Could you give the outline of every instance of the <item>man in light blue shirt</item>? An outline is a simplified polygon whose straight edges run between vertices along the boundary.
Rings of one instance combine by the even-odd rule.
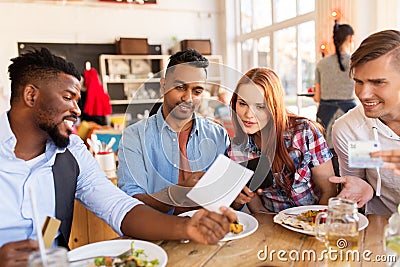
[[[190,239],[202,243],[215,243],[229,231],[229,223],[236,219],[233,211],[222,207],[223,215],[201,210],[191,218],[185,218],[163,214],[145,205],[138,200],[127,195],[112,184],[77,135],[71,135],[74,124],[81,112],[77,104],[80,97],[80,74],[72,64],[52,54],[48,50],[44,49],[32,51],[13,59],[9,69],[11,84],[11,109],[0,116],[0,217],[0,263],[1,267],[16,266],[26,266],[29,253],[37,249],[36,232],[42,230],[35,228],[31,204],[32,200],[31,193],[36,196],[39,223],[42,224],[46,216],[55,217],[61,220],[61,225],[55,245],[67,245],[71,227],[74,198],[78,199],[90,210],[110,225],[117,233],[141,239],[159,240],[164,239]],[[61,172],[58,166],[65,167]],[[60,157],[64,162],[59,163]]]
[[[165,74],[165,78],[161,78],[160,84],[164,99],[163,104],[156,114],[135,124],[130,126],[125,129],[119,148],[118,186],[129,195],[133,196],[156,209],[165,212],[170,212],[175,207],[183,205],[176,186],[170,187],[172,185],[192,186],[200,176],[192,173],[206,171],[219,154],[224,154],[229,144],[229,138],[225,129],[221,126],[203,117],[194,114],[200,103],[205,86],[207,73],[208,60],[192,48],[172,55]]]
[[[7,113],[3,113],[0,118],[0,142],[2,146],[0,156],[2,164],[1,171],[0,187],[3,191],[0,195],[0,208],[1,214],[8,214],[0,220],[0,245],[23,237],[36,239],[36,231],[33,227],[32,222],[33,215],[30,200],[29,187],[35,192],[40,220],[42,223],[46,216],[56,217],[55,211],[56,201],[52,168],[57,154],[65,152],[67,148],[76,160],[79,166],[79,174],[76,186],[76,198],[82,201],[89,210],[93,210],[96,215],[106,221],[118,234],[122,235],[120,227],[125,214],[140,202],[120,192],[117,187],[109,186],[109,181],[104,179],[105,173],[98,167],[95,159],[88,151],[80,138],[71,134],[68,146],[63,148],[57,147],[54,142],[47,142],[44,153],[30,160],[25,160],[18,158],[14,151],[17,140],[11,129]],[[15,188],[22,190],[22,194],[16,194]],[[125,204],[119,206],[118,201]]]

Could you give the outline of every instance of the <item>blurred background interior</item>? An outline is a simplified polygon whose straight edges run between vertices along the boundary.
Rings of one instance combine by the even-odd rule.
[[[235,75],[255,66],[269,67],[275,70],[281,78],[285,89],[286,104],[292,111],[315,120],[316,104],[307,94],[311,92],[314,85],[315,64],[325,55],[334,53],[332,31],[335,19],[341,24],[346,23],[352,25],[355,31],[354,46],[357,47],[362,40],[371,33],[388,28],[400,28],[400,2],[396,0],[191,0],[26,0],[13,1],[0,0],[0,33],[0,113],[9,108],[10,85],[7,74],[7,67],[10,59],[33,47],[47,46],[51,51],[72,61],[82,73],[92,68],[97,71],[101,86],[110,97],[111,115],[84,114],[84,118],[102,125],[113,123],[114,128],[119,129],[152,113],[161,103],[158,84],[160,73],[165,67],[170,54],[183,48],[192,47],[206,55],[215,66],[210,75],[207,99],[199,112],[206,116],[213,117],[215,107],[219,105],[218,93],[233,86],[238,79]]]

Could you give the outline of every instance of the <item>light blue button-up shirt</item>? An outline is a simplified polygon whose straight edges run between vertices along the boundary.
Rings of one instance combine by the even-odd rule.
[[[16,157],[14,151],[17,140],[9,125],[7,114],[5,113],[0,116],[0,230],[0,247],[7,242],[29,239],[36,239],[36,230],[34,224],[29,190],[30,186],[36,196],[40,225],[47,216],[55,217],[55,192],[52,168],[57,153],[63,153],[65,149],[57,148],[51,140],[47,142],[44,156],[32,166],[25,161]],[[85,207],[107,222],[117,233],[122,234],[120,227],[125,214],[141,202],[127,195],[111,183],[106,176],[79,137],[71,134],[68,148],[77,161],[80,169],[80,173],[77,179],[77,185],[75,197],[83,203]]]
[[[178,183],[180,149],[179,151],[178,134],[170,128],[164,119],[162,113],[162,106],[157,113],[147,119],[144,119],[126,128],[119,145],[119,166],[117,171],[118,181],[118,186],[129,195],[144,194],[150,194],[161,190],[171,185]],[[229,146],[229,138],[225,129],[221,126],[205,118],[194,115],[194,123],[187,144],[187,155],[191,171],[206,171],[215,160],[219,154],[224,154]]]

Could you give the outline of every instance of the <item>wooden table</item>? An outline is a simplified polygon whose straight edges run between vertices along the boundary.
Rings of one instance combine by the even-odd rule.
[[[371,259],[371,263],[363,259],[360,263],[349,261],[331,261],[327,259],[320,261],[301,260],[301,258],[297,261],[290,260],[288,253],[300,252],[300,258],[302,253],[307,250],[314,250],[318,256],[326,248],[323,243],[318,241],[315,237],[306,235],[289,230],[273,222],[273,214],[257,214],[256,217],[259,223],[259,227],[257,231],[251,235],[241,239],[225,242],[221,242],[216,245],[202,245],[192,242],[185,244],[175,241],[164,241],[158,244],[165,249],[168,255],[168,266],[207,266],[297,266],[386,266],[385,263],[375,261],[375,257],[381,255],[385,255],[383,248],[383,228],[387,224],[388,216],[372,215],[368,216],[369,222],[369,226],[364,230],[360,232],[364,252],[372,251],[372,254],[366,255]],[[288,261],[279,261],[277,254],[279,250],[285,250]],[[270,259],[260,260],[259,257],[265,257],[265,253],[261,250],[267,251],[267,257],[273,249],[277,252],[272,255],[272,262]],[[362,258],[362,252],[360,254]]]

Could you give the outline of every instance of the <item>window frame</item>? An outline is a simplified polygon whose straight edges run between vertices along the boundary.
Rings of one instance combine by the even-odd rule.
[[[295,39],[296,43],[296,95],[287,95],[287,98],[296,97],[297,114],[301,112],[303,99],[297,95],[307,89],[302,87],[303,81],[301,65],[301,59],[299,56],[299,48],[301,50],[299,34],[299,25],[308,22],[313,21],[316,28],[316,3],[314,0],[314,10],[310,12],[302,14],[299,14],[299,0],[296,0],[296,16],[280,22],[276,22],[276,1],[280,0],[268,0],[271,1],[272,24],[268,26],[253,30],[247,33],[241,33],[241,27],[238,27],[238,33],[235,38],[235,42],[238,56],[237,63],[238,68],[243,72],[247,71],[249,68],[258,66],[258,50],[257,48],[259,39],[268,36],[270,39],[270,66],[265,66],[274,69],[277,67],[276,60],[275,33],[280,30],[292,27],[295,27],[296,35]],[[253,54],[252,59],[254,61],[249,64],[252,66],[243,66],[242,53],[242,43],[250,39],[253,39]],[[236,20],[240,26],[241,20],[241,0],[237,0],[236,9],[238,7]],[[314,33],[314,48],[315,46],[317,36]],[[315,57],[314,67],[316,63],[316,55]],[[278,75],[282,75],[279,72]]]

